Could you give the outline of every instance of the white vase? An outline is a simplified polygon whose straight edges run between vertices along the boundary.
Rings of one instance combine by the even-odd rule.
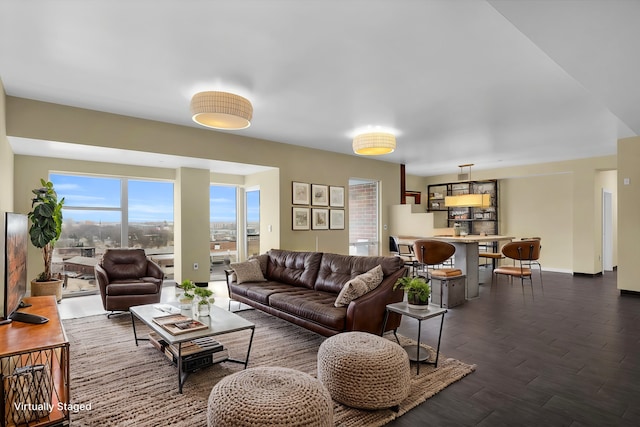
[[[192,313],[193,317],[202,317],[209,316],[210,312],[210,302],[205,298],[196,297],[193,301],[192,308]]]

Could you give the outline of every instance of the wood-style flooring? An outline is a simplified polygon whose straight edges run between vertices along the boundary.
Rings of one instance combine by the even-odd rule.
[[[525,284],[524,295],[519,280],[510,285],[505,277],[492,289],[490,284],[481,285],[480,297],[453,308],[446,314],[440,353],[477,366],[476,371],[393,422],[391,426],[640,426],[640,297],[623,295],[616,289],[616,274],[611,272],[595,278],[543,271],[544,285],[541,289],[539,277],[534,276],[533,293],[530,285]],[[429,320],[423,322],[423,343],[435,346],[439,321]],[[399,332],[406,336],[415,338],[418,324],[412,319],[404,319]]]

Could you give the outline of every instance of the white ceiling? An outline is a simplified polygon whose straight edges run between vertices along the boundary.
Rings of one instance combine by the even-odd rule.
[[[2,0],[0,4],[0,76],[9,95],[191,126],[189,101],[192,94],[203,89],[235,91],[253,101],[254,113],[253,125],[237,134],[353,155],[350,140],[356,130],[375,125],[393,129],[397,133],[398,150],[380,159],[406,164],[407,173],[425,176],[458,172],[457,164],[472,163],[478,169],[615,154],[617,139],[640,134],[639,80],[640,0],[543,1],[419,0],[214,0],[203,1],[137,0],[124,1]],[[16,153],[46,155],[58,144],[10,139]],[[100,158],[121,163],[122,153],[105,149]],[[163,159],[173,166],[196,159]]]

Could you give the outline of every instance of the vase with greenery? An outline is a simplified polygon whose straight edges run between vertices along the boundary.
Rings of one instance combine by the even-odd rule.
[[[178,297],[181,309],[190,309],[194,298],[194,290],[196,286],[193,281],[189,280],[183,280],[181,284],[178,287],[183,291]]]
[[[38,286],[37,283],[53,283],[52,287],[59,302],[61,299],[61,285],[62,281],[53,276],[52,269],[52,258],[55,244],[60,237],[62,229],[62,222],[63,218],[62,209],[64,202],[64,197],[60,201],[52,183],[41,179],[41,187],[31,190],[34,195],[32,199],[32,210],[28,214],[31,225],[29,231],[30,239],[33,245],[41,250],[44,263],[44,271],[38,275],[36,279],[32,281],[32,295],[48,295],[52,294],[50,289],[47,289],[42,292],[43,286],[49,285]]]
[[[193,317],[200,317],[209,316],[210,312],[210,305],[215,301],[212,296],[214,292],[205,287],[197,287],[193,288],[194,298],[192,305],[192,311]]]
[[[410,308],[419,309],[424,309],[428,308],[430,294],[431,292],[429,281],[420,276],[407,276],[399,279],[395,284],[393,289],[401,288],[406,292],[408,305]]]

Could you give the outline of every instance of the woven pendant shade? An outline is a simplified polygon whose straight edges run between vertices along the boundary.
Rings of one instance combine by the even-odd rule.
[[[365,155],[381,155],[391,153],[395,150],[396,144],[395,136],[389,133],[377,132],[371,132],[358,135],[353,139],[353,150],[356,154]]]
[[[252,118],[253,108],[250,102],[245,98],[228,92],[212,91],[196,93],[191,100],[191,106],[192,119],[197,123],[206,127],[217,129],[232,130],[236,130],[248,128]]]

